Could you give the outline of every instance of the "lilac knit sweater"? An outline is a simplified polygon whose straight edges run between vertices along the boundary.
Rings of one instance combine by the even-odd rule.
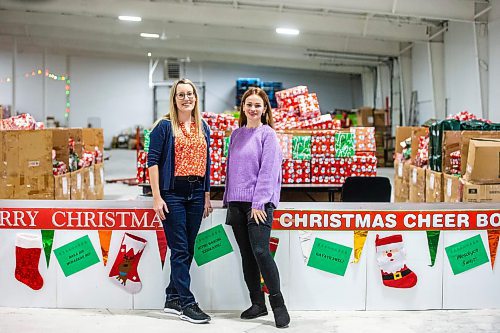
[[[223,199],[224,206],[229,202],[236,201],[251,202],[254,209],[264,210],[264,204],[271,202],[277,207],[280,199],[281,175],[281,171],[282,155],[275,131],[267,125],[263,125],[257,128],[250,128],[244,127],[236,129],[231,136],[228,155],[227,166],[226,186]]]

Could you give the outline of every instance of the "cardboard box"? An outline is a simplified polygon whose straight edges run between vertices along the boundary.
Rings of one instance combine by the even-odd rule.
[[[409,196],[409,202],[425,202],[426,186],[426,169],[412,165],[410,168],[410,173]]]
[[[54,176],[54,199],[57,200],[70,200],[70,175],[68,174],[62,174],[64,175],[60,175]]]
[[[53,140],[52,146],[56,153],[56,160],[59,161],[64,162],[68,169],[69,165],[69,152],[68,145],[69,133],[68,129],[64,128],[54,128],[49,130],[52,132]]]
[[[83,200],[84,198],[83,182],[83,178],[82,169],[75,171],[69,173],[70,177],[70,199],[73,200]]]
[[[428,169],[426,169],[426,189],[425,202],[443,202],[444,198],[443,187],[443,173],[439,172]]]
[[[450,159],[450,153],[459,150],[461,151],[461,174],[465,175],[468,154],[469,148],[469,143],[472,138],[493,138],[500,139],[500,131],[445,131],[443,136],[442,153],[442,170],[446,173],[450,173],[451,166]]]
[[[452,203],[461,202],[461,190],[460,179],[458,175],[451,175],[443,173],[443,190],[444,202]]]
[[[104,199],[104,182],[105,184],[104,175],[104,165],[103,163],[99,163],[94,165],[94,169],[95,189],[95,199],[100,200]]]
[[[409,196],[410,166],[409,161],[403,163],[396,159],[395,164],[394,192],[395,202],[406,202],[409,200]]]
[[[49,130],[52,132],[53,140],[52,141],[53,148],[56,153],[56,160],[64,162],[69,170],[69,139],[72,138],[75,143],[75,150],[76,154],[80,157],[82,156],[82,128],[54,128]]]
[[[68,129],[69,133],[69,137],[73,139],[75,144],[75,151],[80,158],[82,156],[83,146],[83,129],[81,128],[70,128]]]
[[[413,165],[415,164],[415,160],[418,152],[419,143],[419,139],[421,136],[425,136],[429,134],[429,129],[426,127],[415,127],[411,132],[411,152],[410,156],[411,164]]]
[[[95,147],[97,146],[100,151],[103,152],[104,148],[104,144],[103,129],[101,128],[82,128],[82,143],[86,151],[94,151]]]
[[[397,125],[396,130],[395,152],[396,153],[402,153],[402,148],[400,144],[403,141],[408,138],[412,137],[412,134],[414,130],[418,130],[422,128],[423,127],[411,126],[398,126]],[[417,148],[418,146],[418,141],[417,143]]]
[[[29,199],[54,200],[54,185],[51,154],[52,150],[52,133],[47,130],[20,130],[18,131],[0,131],[0,154],[1,158],[0,169],[0,197],[4,199]]]
[[[385,122],[385,110],[381,109],[376,109],[369,107],[360,107],[357,112],[357,126],[367,127],[378,126],[382,127],[386,125]]]
[[[461,149],[461,131],[445,131],[443,136],[442,149],[442,171],[446,174],[451,174],[452,165],[451,163],[450,154]]]
[[[464,175],[466,171],[467,162],[470,143],[471,138],[492,139],[500,139],[500,131],[461,131],[461,153],[462,159],[461,168],[462,166],[461,174]]]
[[[480,203],[478,202],[496,203],[500,203],[500,184],[476,184],[460,179],[462,187],[463,185],[462,194],[462,201],[465,202]]]
[[[91,167],[86,167],[81,169],[82,176],[83,182],[83,199],[86,200],[95,200],[95,185],[94,170],[93,166],[89,166]]]
[[[480,184],[489,184],[500,183],[500,139],[494,139],[474,138],[470,140],[466,171],[464,179],[468,181]]]

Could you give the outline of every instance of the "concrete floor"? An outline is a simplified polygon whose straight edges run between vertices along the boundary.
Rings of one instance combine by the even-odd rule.
[[[239,320],[239,312],[220,312],[212,313],[212,323],[204,325],[190,324],[170,315],[165,314],[160,310],[120,310],[98,309],[51,309],[29,308],[0,308],[0,333],[79,333],[148,332],[146,333],[167,332],[181,333],[186,332],[276,332],[272,314],[250,321]],[[500,333],[500,310],[430,310],[427,311],[291,311],[292,322],[286,332],[305,332],[309,333],[320,332],[354,332],[435,333],[474,333],[479,332]],[[135,152],[126,150],[111,150],[104,154],[111,157],[105,164],[105,179],[130,178],[135,177]],[[141,191],[137,186],[118,184],[105,184],[105,200],[131,200],[140,197]],[[378,174],[390,178],[392,183],[393,168],[380,168]]]
[[[160,310],[137,310],[131,311],[115,310],[38,309],[16,308],[0,308],[0,332],[5,333],[90,333],[137,332],[157,333],[172,332],[178,333],[191,332],[219,333],[224,332],[276,332],[272,314],[250,321],[242,321],[237,312],[224,312],[210,313],[213,319],[209,324],[197,325],[183,321],[174,316],[165,314]],[[324,333],[329,332],[341,333],[354,332],[380,333],[385,332],[412,333],[496,333],[500,332],[500,310],[448,311],[434,311],[291,311],[291,323],[286,332]]]

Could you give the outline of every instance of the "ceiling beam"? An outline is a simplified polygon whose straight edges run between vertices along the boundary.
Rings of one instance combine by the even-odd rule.
[[[356,16],[341,14],[335,14],[325,15],[324,11],[318,12],[320,15],[299,13],[279,12],[279,10],[241,9],[241,2],[237,9],[230,6],[200,5],[196,2],[192,5],[180,3],[129,1],[120,1],[120,6],[112,5],[116,1],[86,0],[84,8],[77,6],[71,1],[59,0],[53,0],[49,2],[36,3],[30,2],[29,6],[22,2],[9,2],[1,6],[13,10],[26,10],[39,11],[51,13],[67,13],[79,16],[92,16],[114,18],[125,12],[143,17],[143,22],[148,21],[164,22],[168,21],[203,24],[230,27],[244,27],[266,30],[272,34],[277,26],[288,26],[295,27],[306,33],[318,33],[357,36],[362,37],[365,16]],[[369,25],[374,28],[368,30],[366,36],[379,39],[401,41],[426,39],[426,24],[393,18],[379,17],[373,17]],[[255,17],[259,19],[249,19]]]
[[[122,38],[127,38],[127,42],[135,44],[140,43],[145,40],[139,37],[139,32],[152,32],[165,33],[166,41],[160,40],[150,41],[159,45],[167,43],[181,43],[187,41],[198,43],[202,45],[215,43],[230,49],[249,43],[258,50],[262,49],[279,47],[294,48],[322,48],[340,51],[396,55],[399,49],[399,43],[366,38],[348,37],[305,33],[295,38],[285,38],[276,34],[266,34],[264,30],[239,28],[240,29],[228,29],[218,26],[210,26],[181,23],[162,23],[161,32],[154,23],[146,23],[139,25],[131,24],[108,18],[87,18],[75,16],[39,13],[11,12],[7,13],[0,11],[0,25],[4,25],[4,33],[9,34],[9,27],[22,26],[31,27],[39,33],[44,33],[48,37],[55,37],[66,31],[71,31],[76,38],[85,38],[85,33],[99,37],[111,36],[111,40]],[[277,58],[282,55],[276,54]]]

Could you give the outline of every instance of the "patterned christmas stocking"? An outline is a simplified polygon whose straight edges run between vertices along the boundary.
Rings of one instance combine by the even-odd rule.
[[[133,234],[125,233],[121,243],[120,250],[110,271],[109,276],[112,282],[125,289],[129,293],[134,294],[140,291],[142,287],[142,284],[137,271],[137,267],[147,242],[146,240]]]
[[[406,254],[401,233],[381,238],[377,234],[375,242],[377,257],[377,262],[381,270],[383,284],[388,287],[397,288],[411,288],[415,286],[417,282],[417,276],[406,264]]]
[[[16,247],[16,262],[15,275],[16,279],[34,290],[42,289],[44,281],[38,270],[40,255],[41,255],[42,247],[41,237],[37,235],[27,234],[17,234],[15,243]]]
[[[276,253],[277,248],[279,241],[279,239],[275,237],[271,237],[270,239],[270,243],[269,244],[271,256],[274,258]],[[262,274],[260,278],[261,280],[261,290],[266,293],[269,294],[269,291],[267,287],[264,282],[264,280],[262,276]]]

